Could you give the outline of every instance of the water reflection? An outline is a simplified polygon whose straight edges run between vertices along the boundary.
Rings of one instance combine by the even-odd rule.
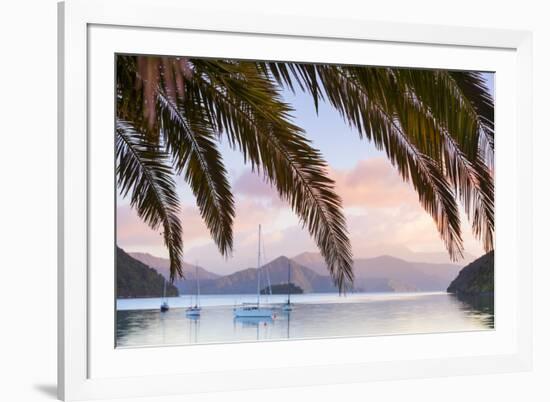
[[[235,317],[234,319],[234,323],[242,325],[244,327],[253,327],[255,328],[261,326],[265,326],[269,324],[273,323],[273,319],[269,317]]]
[[[292,315],[291,311],[284,311],[285,316],[286,314],[287,322],[287,339],[290,339],[290,327],[291,315]]]
[[[274,305],[275,318],[233,317],[233,305],[204,306],[200,316],[186,316],[184,308],[171,308],[167,313],[161,313],[157,310],[126,310],[117,312],[117,346],[123,347],[153,345],[178,345],[202,343],[218,343],[271,340],[403,334],[466,331],[490,329],[494,328],[494,308],[492,295],[471,298],[440,293],[432,294],[379,295],[355,296],[344,302],[319,302],[319,295],[313,295],[310,303],[304,296],[301,303],[295,303],[292,311],[284,312],[281,305]]]
[[[269,333],[267,326],[273,324],[274,320],[269,317],[234,317],[233,321],[234,323],[234,330],[238,330],[238,325],[242,329],[256,329],[256,340],[269,339],[268,335]]]
[[[461,307],[463,311],[482,320],[489,328],[494,328],[494,297],[493,293],[488,293],[486,294],[475,295],[457,294],[452,295],[455,297],[462,303]]]
[[[159,315],[157,311],[149,310],[141,310],[140,314],[136,314],[132,311],[117,311],[117,345],[119,345],[119,340],[122,339],[130,334],[146,332],[160,319]]]
[[[198,343],[199,341],[200,320],[200,316],[196,315],[190,315],[186,314],[186,317],[190,325],[189,326],[189,337],[190,343]]]

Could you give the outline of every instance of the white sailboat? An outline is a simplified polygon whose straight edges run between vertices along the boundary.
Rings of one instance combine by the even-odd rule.
[[[193,305],[187,308],[186,311],[186,315],[189,317],[196,317],[200,316],[201,311],[200,302],[200,283],[198,273],[198,266],[196,263],[195,267],[196,285],[196,301],[194,307]]]
[[[283,306],[283,311],[288,312],[292,311],[293,308],[292,307],[290,300],[290,293],[291,269],[291,265],[289,261],[288,266],[288,275],[287,286],[288,296],[287,301]]]
[[[239,307],[234,308],[234,316],[237,318],[243,318],[247,317],[254,318],[273,318],[273,312],[270,308],[266,307],[261,307],[260,302],[260,277],[261,251],[261,225],[259,225],[258,236],[258,253],[257,276],[257,303],[244,303]]]
[[[163,288],[163,299],[160,307],[160,311],[162,312],[166,312],[169,310],[169,306],[168,303],[166,299],[166,280],[164,277]]]

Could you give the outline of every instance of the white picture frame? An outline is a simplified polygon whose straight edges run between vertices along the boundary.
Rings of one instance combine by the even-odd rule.
[[[196,5],[191,9],[179,0],[70,0],[59,4],[59,232],[58,390],[61,400],[156,396],[185,393],[364,381],[529,370],[531,366],[531,217],[531,33],[518,31],[373,22],[358,19],[326,20],[295,15],[253,15],[235,10],[231,15],[210,13]],[[117,52],[188,55],[290,60],[367,63],[355,52],[362,47],[371,50],[373,64],[475,69],[496,71],[496,240],[496,299],[497,323],[494,331],[483,333],[460,333],[283,342],[114,350],[112,297],[100,298],[114,289],[113,269],[97,270],[94,266],[114,264],[113,256],[103,245],[112,245],[113,166],[101,163],[112,150],[108,140],[93,133],[113,129],[113,104],[104,104],[114,90],[109,59]],[[191,369],[159,364],[169,356],[173,356],[179,367],[183,358]],[[184,48],[178,38],[192,38]],[[342,350],[362,351],[340,356]],[[330,49],[329,55],[321,55],[321,49]],[[276,356],[293,356],[284,362]]]

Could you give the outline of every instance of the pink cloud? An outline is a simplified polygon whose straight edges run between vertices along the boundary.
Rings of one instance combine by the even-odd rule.
[[[397,206],[418,204],[418,198],[409,184],[404,182],[394,167],[385,158],[379,157],[359,161],[352,170],[331,170],[330,175],[335,180],[337,193],[342,197],[344,207],[359,207],[382,208],[396,207]]]
[[[275,189],[263,179],[263,176],[253,172],[247,171],[240,175],[235,181],[233,185],[235,192],[242,194],[251,196],[258,197],[270,198],[278,195]]]
[[[167,252],[163,242],[162,229],[153,230],[139,218],[135,210],[128,205],[120,205],[117,209],[117,245],[129,251],[142,251],[150,249],[159,255],[165,256]],[[258,224],[271,222],[281,210],[279,206],[275,206],[258,200],[244,197],[236,201],[236,214],[233,227],[235,239],[241,234],[255,234]],[[180,215],[183,232],[184,252],[196,246],[213,243],[210,233],[204,222],[196,205],[183,205]]]
[[[128,205],[122,205],[117,207],[117,244],[123,248],[132,251],[137,250],[141,250],[145,247],[152,247],[156,250],[161,250],[163,254],[166,252],[162,236],[162,228],[155,230],[151,229],[137,214],[135,210]],[[209,238],[210,234],[200,215],[198,208],[195,206],[184,206],[180,214],[183,231],[183,237],[184,243],[191,243],[199,239]]]
[[[263,200],[269,202],[274,207],[282,208],[287,206],[287,203],[281,199],[276,189],[266,180],[260,172],[260,174],[250,171],[246,171],[237,178],[233,184],[233,189],[235,193],[241,196]]]
[[[117,224],[116,228],[117,244],[124,248],[139,247],[149,245],[157,246],[162,245],[162,238],[160,230],[154,231],[138,217],[137,212],[128,205],[124,205],[117,208]]]
[[[329,169],[328,173],[336,183],[336,190],[343,200],[344,207],[357,207],[388,208],[408,204],[417,204],[419,199],[409,183],[405,183],[391,163],[382,157],[377,157],[359,161],[352,169]],[[276,190],[264,180],[262,176],[252,172],[246,172],[237,178],[233,185],[233,191],[243,199],[259,199],[270,202],[273,207],[286,208],[288,204],[283,200],[281,200]]]

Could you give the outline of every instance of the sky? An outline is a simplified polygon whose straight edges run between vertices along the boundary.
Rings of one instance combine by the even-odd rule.
[[[321,102],[317,115],[311,97],[300,92],[293,94],[289,91],[283,91],[283,98],[294,107],[294,122],[305,130],[307,136],[328,162],[330,177],[335,180],[337,193],[341,196],[351,241],[354,258],[368,258],[386,254],[406,259],[429,262],[450,262],[433,220],[422,208],[411,185],[404,182],[384,154],[366,140],[361,140],[355,129],[349,127],[330,105]],[[278,194],[246,165],[240,152],[232,150],[224,139],[220,148],[229,176],[229,181],[235,197],[236,213],[234,224],[234,251],[228,259],[220,255],[201,218],[194,198],[183,178],[177,177],[177,187],[181,202],[181,218],[183,227],[184,261],[193,262],[213,272],[226,274],[257,265],[257,227],[261,223],[265,254],[263,260],[268,261],[282,255],[292,257],[303,252],[318,252],[316,245],[287,204],[278,198]],[[161,257],[169,256],[159,231],[153,231],[138,218],[128,200],[117,197],[117,244],[128,252],[140,251]],[[463,215],[463,236],[467,260],[458,263],[463,264],[484,254],[481,243],[473,237],[467,218]],[[494,94],[494,78],[492,73],[485,73],[484,77],[491,93]]]

